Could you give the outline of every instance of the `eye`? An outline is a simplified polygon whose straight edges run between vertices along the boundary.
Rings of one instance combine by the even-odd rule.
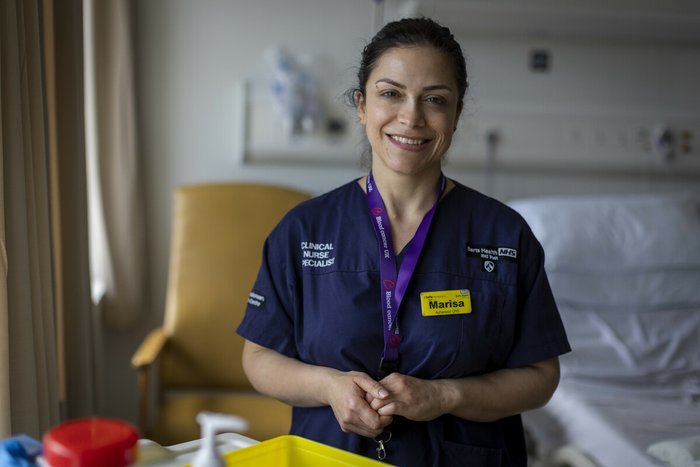
[[[430,103],[432,104],[439,105],[443,105],[447,102],[445,98],[440,96],[428,96],[425,100]]]
[[[399,95],[397,91],[391,89],[387,89],[387,90],[380,91],[380,92],[379,96],[389,98],[398,97],[398,95]]]

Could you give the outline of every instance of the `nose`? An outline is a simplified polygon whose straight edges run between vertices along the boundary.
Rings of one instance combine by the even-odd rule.
[[[402,104],[399,110],[399,122],[404,125],[410,127],[416,127],[423,126],[425,123],[423,111],[420,101],[413,99],[406,99]]]

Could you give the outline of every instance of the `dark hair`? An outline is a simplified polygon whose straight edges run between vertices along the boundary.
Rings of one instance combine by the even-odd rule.
[[[357,91],[364,96],[366,91],[365,87],[369,76],[375,67],[378,61],[387,50],[398,47],[421,46],[431,46],[446,55],[453,64],[455,76],[458,87],[458,108],[462,107],[468,84],[465,58],[460,46],[449,29],[428,18],[407,18],[388,23],[376,34],[363,50],[359,69],[357,74],[358,86],[347,91],[347,98],[353,105],[357,106]]]

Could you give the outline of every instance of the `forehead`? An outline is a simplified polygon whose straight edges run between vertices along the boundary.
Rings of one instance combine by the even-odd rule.
[[[442,52],[431,46],[406,46],[404,47],[395,47],[388,49],[380,56],[370,74],[367,84],[372,84],[378,79],[389,78],[402,83],[408,80],[428,81],[432,84],[444,84],[456,87],[455,69],[447,56]]]

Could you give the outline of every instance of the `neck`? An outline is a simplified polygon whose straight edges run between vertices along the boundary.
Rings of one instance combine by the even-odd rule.
[[[436,201],[437,191],[441,173],[438,167],[438,170],[418,175],[404,175],[393,172],[371,171],[375,184],[380,193],[389,217],[392,221],[417,217],[422,217],[433,205]]]

